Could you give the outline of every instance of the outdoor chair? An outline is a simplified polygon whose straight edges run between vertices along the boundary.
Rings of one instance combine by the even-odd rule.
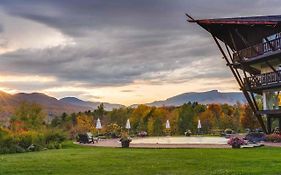
[[[89,135],[87,133],[85,134],[78,134],[78,142],[81,143],[85,144],[88,143],[94,143],[93,138],[93,137]]]

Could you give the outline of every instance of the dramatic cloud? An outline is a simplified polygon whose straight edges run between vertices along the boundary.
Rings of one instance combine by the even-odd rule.
[[[102,99],[104,97],[100,88],[117,88],[121,94],[133,94],[140,97],[146,93],[137,93],[138,89],[135,85],[140,84],[149,86],[174,85],[174,93],[185,91],[177,86],[192,85],[195,81],[201,83],[194,87],[194,91],[212,88],[219,88],[223,90],[232,90],[236,88],[233,80],[229,86],[229,81],[232,77],[213,42],[207,33],[197,25],[187,23],[184,13],[188,12],[195,18],[229,17],[236,16],[277,14],[281,9],[281,4],[278,0],[267,1],[263,0],[253,1],[238,0],[233,1],[215,0],[208,2],[204,0],[191,1],[181,0],[141,0],[111,0],[107,1],[101,0],[58,0],[50,0],[46,1],[28,0],[23,2],[19,0],[2,0],[0,6],[0,20],[3,19],[0,25],[0,32],[5,38],[0,37],[0,71],[4,74],[47,77],[54,77],[55,81],[42,83],[32,82],[27,83],[19,82],[0,82],[4,86],[13,89],[35,91],[54,92],[57,87],[64,86],[64,90],[59,91],[71,92],[66,90],[70,86],[76,88],[74,95],[93,98],[97,97]],[[209,84],[205,82],[221,79],[221,85]],[[22,41],[28,41],[28,44],[17,43],[16,32]],[[98,90],[101,94],[91,93],[86,89]],[[34,33],[34,37],[26,37],[28,32]],[[227,89],[223,88],[223,80],[227,82]],[[41,41],[45,43],[38,47]],[[159,96],[163,97],[164,92]],[[19,29],[24,28],[23,32]],[[12,33],[8,31],[17,31]]]

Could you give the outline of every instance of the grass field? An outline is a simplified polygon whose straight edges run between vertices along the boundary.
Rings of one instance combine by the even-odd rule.
[[[66,149],[27,153],[4,155],[0,155],[0,175],[12,175],[25,174],[29,175],[60,174],[74,175],[101,174],[120,174],[124,175],[128,174],[133,175],[140,174],[144,175],[148,174],[163,174],[167,175],[180,174],[208,175],[212,174],[227,175],[241,174],[250,175],[266,175],[281,174],[281,148],[266,148],[244,149],[235,150],[233,149],[132,149],[110,148],[103,148],[85,147],[71,144],[67,144]]]

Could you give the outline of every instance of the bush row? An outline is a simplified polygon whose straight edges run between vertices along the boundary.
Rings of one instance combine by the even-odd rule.
[[[62,132],[58,130],[45,130],[40,132],[36,131],[30,131],[12,132],[6,129],[0,128],[0,154],[9,153],[18,153],[32,151],[38,151],[46,149],[59,149],[62,147],[61,144],[66,138],[65,134]]]

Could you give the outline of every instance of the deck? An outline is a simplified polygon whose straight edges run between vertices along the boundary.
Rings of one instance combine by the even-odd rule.
[[[280,53],[281,47],[281,37],[279,37],[270,41],[268,40],[265,42],[254,45],[238,51],[233,53],[233,56],[234,60],[239,62],[242,58],[242,61],[250,62],[251,61],[256,61],[258,57],[259,59],[262,58],[272,56],[276,54]]]
[[[244,79],[244,81],[249,83],[249,88],[253,90],[261,90],[275,88],[281,88],[281,70],[277,70],[279,71],[255,75]]]

